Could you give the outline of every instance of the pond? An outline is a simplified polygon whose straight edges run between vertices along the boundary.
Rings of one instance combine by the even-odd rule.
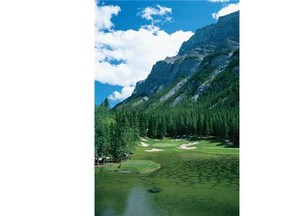
[[[135,174],[128,174],[112,172],[103,172],[99,171],[95,172],[95,177],[96,181],[95,186],[95,215],[98,216],[207,216],[211,215],[216,216],[234,216],[239,215],[239,155],[232,155],[210,154],[190,150],[189,152],[177,151],[169,152],[159,152],[138,154],[136,159],[145,159],[154,161],[161,164],[161,169],[153,173],[143,175]],[[160,188],[161,192],[155,193],[148,192],[152,188]]]

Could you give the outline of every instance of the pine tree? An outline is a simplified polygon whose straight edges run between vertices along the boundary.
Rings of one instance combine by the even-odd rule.
[[[110,104],[108,99],[106,96],[105,100],[101,103],[101,106],[103,106],[107,108],[108,110],[110,106]]]
[[[162,139],[166,136],[167,132],[166,131],[166,122],[165,118],[163,118],[160,125],[159,126],[159,138]]]

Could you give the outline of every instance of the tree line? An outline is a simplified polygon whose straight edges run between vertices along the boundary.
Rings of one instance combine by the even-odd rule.
[[[166,136],[170,137],[185,136],[213,136],[220,139],[229,139],[235,146],[239,145],[239,112],[238,108],[222,109],[217,109],[209,111],[200,108],[198,109],[192,109],[179,108],[175,109],[151,112],[139,111],[119,111],[123,115],[127,117],[132,128],[137,128],[137,130],[133,130],[137,133],[137,136],[147,136],[151,138],[156,138],[161,139]]]
[[[213,136],[220,139],[230,140],[235,146],[239,146],[239,106],[221,106],[211,109],[204,108],[203,106],[195,106],[190,109],[183,107],[179,107],[172,109],[148,111],[142,110],[126,110],[128,109],[113,110],[109,109],[109,103],[106,99],[101,105],[95,107],[95,157],[98,163],[99,159],[110,155],[115,162],[120,162],[125,158],[129,157],[133,152],[136,140],[139,140],[140,136],[161,139],[165,137],[194,136]]]

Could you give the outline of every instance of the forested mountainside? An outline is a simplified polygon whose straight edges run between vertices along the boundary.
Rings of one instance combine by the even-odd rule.
[[[177,55],[158,62],[154,65],[147,79],[138,82],[132,95],[128,98],[116,106],[109,112],[104,110],[107,106],[96,107],[96,120],[101,123],[95,128],[103,127],[101,134],[110,134],[107,139],[117,139],[112,145],[127,145],[126,139],[131,143],[140,136],[148,136],[152,138],[162,138],[165,136],[186,136],[190,135],[205,136],[214,136],[221,139],[230,140],[233,145],[239,146],[239,11],[222,17],[215,23],[200,29],[187,41],[182,44]]]

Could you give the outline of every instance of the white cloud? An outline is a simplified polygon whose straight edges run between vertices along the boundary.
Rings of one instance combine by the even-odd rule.
[[[113,85],[128,86],[135,85],[137,81],[144,79],[147,77],[156,61],[163,59],[168,56],[172,56],[176,55],[183,41],[187,40],[192,36],[192,32],[187,32],[179,31],[169,34],[162,30],[158,30],[156,34],[153,30],[149,31],[148,29],[141,28],[138,30],[117,31],[107,32],[96,32],[96,69],[95,74],[96,80]],[[117,64],[112,63],[116,61],[121,63]],[[110,47],[108,49],[104,47]]]
[[[176,55],[182,43],[190,38],[194,34],[191,32],[177,31],[171,34],[166,32],[153,24],[141,27],[137,30],[128,30],[124,31],[118,30],[113,30],[113,24],[111,20],[112,15],[117,15],[121,9],[117,6],[102,6],[96,5],[96,12],[102,11],[105,16],[103,19],[96,19],[95,27],[95,58],[96,62],[95,73],[95,79],[100,82],[112,85],[119,85],[123,87],[121,93],[115,91],[109,98],[112,100],[122,100],[127,97],[130,96],[137,82],[146,78],[150,72],[153,65],[159,60],[164,59],[168,56],[172,56]],[[164,7],[158,7],[160,14],[170,13],[168,9]]]
[[[109,97],[108,95],[108,99],[115,101],[121,101],[127,98],[131,95],[135,88],[134,86],[131,86],[127,87],[123,87],[120,94],[118,91],[114,91]]]
[[[141,17],[147,20],[155,21],[159,21],[159,18],[163,16],[165,16],[170,17],[166,14],[171,14],[172,12],[172,8],[169,8],[164,6],[156,5],[156,7],[147,7],[145,8],[137,14],[141,15]],[[155,18],[156,17],[158,18]]]
[[[209,0],[209,2],[219,2],[224,3],[225,2],[229,2],[231,0]]]
[[[155,24],[151,24],[149,25],[145,25],[140,27],[146,29],[154,34],[154,35],[157,34],[157,33],[160,29],[161,28],[154,25]]]
[[[219,17],[235,12],[239,10],[240,10],[240,4],[238,3],[236,4],[230,4],[222,8],[222,9],[215,13],[212,13],[212,17],[217,20],[219,19]]]
[[[97,29],[101,30],[106,29],[111,29],[113,26],[113,22],[112,24],[111,19],[113,15],[117,15],[121,10],[122,9],[118,6],[114,6],[110,5],[108,6],[104,6],[98,7],[96,2],[95,13],[95,25]]]
[[[152,24],[143,26],[141,27],[146,29],[151,30],[155,33],[157,32],[158,27],[155,25],[162,24],[163,24],[167,22],[173,22],[173,18],[168,14],[172,14],[172,8],[165,7],[158,4],[156,7],[147,7],[141,10],[137,15],[141,16],[144,20],[145,19],[152,22],[150,23]]]

